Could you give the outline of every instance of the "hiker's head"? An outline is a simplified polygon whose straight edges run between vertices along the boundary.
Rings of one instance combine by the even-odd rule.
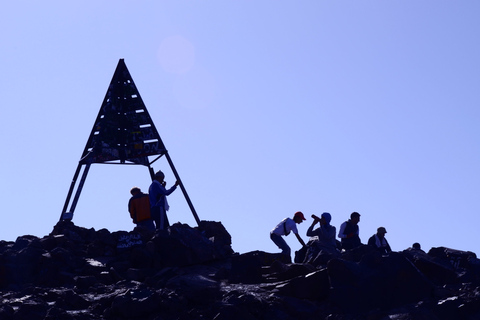
[[[155,180],[160,181],[158,182],[162,182],[164,180],[165,176],[163,172],[161,171],[157,171],[154,176]]]
[[[306,220],[302,212],[299,211],[295,213],[294,216],[293,220],[297,223],[299,224],[300,223],[304,221],[305,220]]]
[[[141,189],[137,187],[132,187],[134,188],[131,188],[130,192],[132,196],[133,196],[141,192]]]
[[[330,224],[331,220],[331,216],[330,213],[326,212],[324,212],[323,214],[322,212],[321,218],[321,222],[323,222],[323,224]]]
[[[360,220],[360,214],[357,212],[352,212],[350,218],[350,220],[354,223],[358,223]]]

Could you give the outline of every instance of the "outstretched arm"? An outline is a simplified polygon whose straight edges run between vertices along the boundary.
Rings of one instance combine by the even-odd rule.
[[[306,246],[305,242],[303,240],[298,233],[295,233],[295,235],[300,243],[303,245],[301,246]]]

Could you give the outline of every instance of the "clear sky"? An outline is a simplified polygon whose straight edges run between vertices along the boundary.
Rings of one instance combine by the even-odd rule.
[[[443,246],[480,253],[478,237],[480,205],[480,2],[476,0],[308,1],[17,1],[4,3],[0,14],[0,73],[2,154],[0,165],[2,212],[0,239],[12,241],[21,235],[47,236],[59,218],[74,173],[117,64],[123,58],[182,179],[201,220],[221,221],[232,236],[232,249],[241,253],[257,250],[279,252],[268,236],[277,223],[300,209],[309,219],[298,228],[305,241],[311,214],[332,213],[332,224],[338,229],[354,210],[361,214],[360,235],[364,244],[380,225],[388,229],[387,237],[393,250],[400,251],[419,241],[424,249]],[[127,210],[130,187],[138,186],[147,192],[150,181],[147,167],[94,164],[90,170],[73,219],[77,226],[114,231],[134,229]],[[169,197],[169,221],[197,225],[179,189]],[[153,164],[154,170],[162,169],[170,186],[175,180],[164,158]],[[301,246],[292,234],[286,239],[294,252]]]

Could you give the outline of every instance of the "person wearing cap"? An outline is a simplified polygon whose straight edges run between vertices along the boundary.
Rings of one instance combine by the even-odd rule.
[[[298,231],[296,224],[299,224],[306,220],[302,212],[299,211],[294,214],[293,219],[289,218],[283,219],[270,233],[270,237],[273,242],[282,250],[282,254],[288,256],[291,260],[291,250],[287,243],[281,236],[288,236],[292,232],[293,232],[303,247],[305,246],[305,243],[301,237],[299,236]]]
[[[341,240],[342,248],[346,250],[352,249],[357,247],[362,244],[359,236],[359,228],[358,224],[360,220],[360,214],[357,212],[352,212],[349,220],[341,224],[338,236]]]
[[[308,229],[306,235],[309,237],[317,237],[311,240],[318,241],[318,244],[322,246],[327,248],[336,249],[336,238],[335,240],[336,232],[336,228],[330,224],[331,220],[331,216],[329,212],[324,212],[319,219],[316,215],[311,215],[314,219],[311,226]],[[317,229],[313,230],[314,227],[318,223],[321,225]]]
[[[164,180],[165,176],[161,170],[155,173],[153,181],[149,188],[149,200],[151,209],[151,213],[152,217],[155,222],[155,226],[157,230],[162,230],[166,229],[169,225],[168,219],[166,213],[169,208],[166,196],[170,195],[176,188],[179,184],[178,180],[170,189],[165,189],[166,183]]]
[[[371,236],[368,241],[368,245],[374,247],[384,254],[389,253],[392,251],[385,237],[385,235],[387,232],[385,228],[384,227],[380,227],[377,229],[377,233]]]
[[[311,215],[314,221],[307,231],[307,236],[311,237],[307,245],[307,249],[303,263],[308,263],[316,267],[320,265],[325,265],[331,259],[338,256],[340,253],[337,249],[337,242],[335,238],[336,234],[336,228],[330,224],[331,220],[331,215],[327,212],[323,212],[320,218],[315,215]],[[320,226],[314,230],[313,229],[318,222]]]

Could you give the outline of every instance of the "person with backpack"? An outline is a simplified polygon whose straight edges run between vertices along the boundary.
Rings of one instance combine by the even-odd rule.
[[[299,211],[294,214],[293,218],[286,218],[281,221],[270,233],[270,237],[273,242],[281,249],[283,254],[291,258],[291,250],[287,243],[281,236],[288,236],[293,230],[293,232],[302,246],[303,247],[307,246],[298,233],[298,230],[296,224],[299,224],[306,220],[302,212]]]
[[[149,195],[142,192],[140,188],[134,186],[130,191],[132,196],[129,201],[128,205],[128,209],[133,222],[135,224],[140,227],[153,231],[155,230],[155,228],[151,214],[150,208]]]

